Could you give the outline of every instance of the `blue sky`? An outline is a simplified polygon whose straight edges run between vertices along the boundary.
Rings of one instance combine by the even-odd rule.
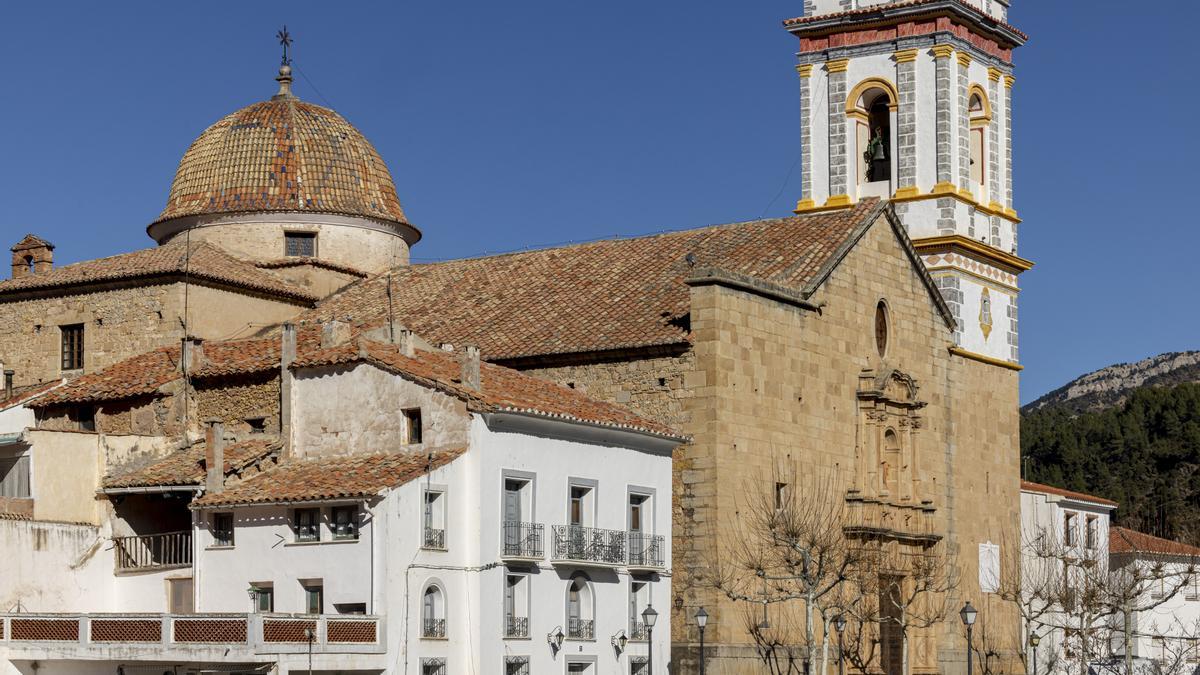
[[[278,52],[273,33],[285,22],[294,36],[298,95],[336,108],[369,137],[389,163],[409,219],[426,233],[413,258],[431,260],[786,214],[798,197],[797,81],[793,70],[795,43],[779,21],[800,14],[802,1],[727,2],[670,0],[588,3],[536,0],[517,2],[285,2],[8,4],[0,28],[0,66],[4,105],[0,107],[0,244],[32,231],[56,242],[58,262],[70,262],[149,246],[143,229],[161,210],[178,159],[193,138],[223,114],[274,93]],[[1200,227],[1191,207],[1199,176],[1200,133],[1188,116],[1200,107],[1189,52],[1200,9],[1194,2],[1138,3],[1135,14],[1128,2],[1015,0],[1010,21],[1032,36],[1017,53],[1015,200],[1023,219],[1020,253],[1039,265],[1021,278],[1022,399],[1027,401],[1090,369],[1168,351],[1200,348],[1195,276]]]

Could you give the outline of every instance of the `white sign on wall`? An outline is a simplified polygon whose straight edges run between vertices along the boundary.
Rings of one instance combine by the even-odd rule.
[[[979,583],[981,591],[985,593],[998,593],[1000,582],[1000,552],[999,545],[988,542],[979,544]]]

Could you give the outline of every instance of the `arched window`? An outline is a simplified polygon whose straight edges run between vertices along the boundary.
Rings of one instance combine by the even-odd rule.
[[[889,320],[887,306],[884,300],[880,300],[877,305],[875,316],[875,340],[878,353],[881,358],[885,358],[887,354],[888,343],[889,339]]]
[[[422,636],[426,638],[446,638],[446,629],[445,598],[440,586],[430,585],[424,591],[422,601]]]
[[[893,429],[885,430],[881,467],[881,487],[892,497],[898,497],[899,473],[901,462],[901,452],[899,438]]]
[[[590,581],[583,573],[573,576],[567,589],[567,637],[577,639],[594,639],[594,600]]]
[[[982,88],[976,85],[971,88],[968,107],[968,113],[970,121],[970,177],[971,187],[977,199],[983,200],[987,176],[986,156],[986,135],[987,127],[991,119],[991,110],[986,94]]]
[[[24,262],[27,268],[28,273],[32,275],[35,271],[35,263],[34,259],[32,255],[25,255],[24,258]]]
[[[890,181],[893,154],[891,113],[897,108],[898,98],[894,85],[881,78],[869,78],[855,87],[847,99],[846,110],[848,118],[853,119],[859,159],[858,168],[855,172],[859,184]]]

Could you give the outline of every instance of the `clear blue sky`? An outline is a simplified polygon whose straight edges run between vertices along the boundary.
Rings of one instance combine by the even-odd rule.
[[[425,260],[786,214],[797,199],[797,89],[793,41],[779,21],[801,13],[802,0],[746,2],[662,0],[583,3],[554,0],[366,3],[368,2],[9,3],[0,26],[0,195],[0,238],[6,246],[30,230],[57,243],[57,261],[70,262],[149,246],[143,229],[161,209],[178,159],[192,139],[220,116],[274,93],[278,52],[273,33],[286,21],[295,38],[298,95],[334,107],[371,138],[391,168],[409,219],[426,233],[413,258]],[[1010,20],[1032,38],[1017,54],[1015,200],[1023,219],[1020,253],[1039,264],[1022,278],[1023,400],[1028,400],[1088,370],[1169,350],[1200,349],[1200,319],[1196,297],[1200,223],[1192,210],[1200,179],[1200,133],[1190,118],[1200,106],[1191,51],[1200,14],[1197,3],[1015,0]]]

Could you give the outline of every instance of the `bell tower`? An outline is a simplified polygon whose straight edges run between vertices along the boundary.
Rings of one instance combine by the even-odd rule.
[[[1009,0],[805,0],[805,16],[785,21],[785,28],[799,39],[798,66],[801,100],[802,187],[796,213],[839,208],[869,197],[889,198],[956,318],[953,352],[1001,367],[1019,369],[1017,330],[1018,275],[1033,264],[1017,255],[1019,219],[1012,203],[1012,53],[1027,37],[1007,23]]]

